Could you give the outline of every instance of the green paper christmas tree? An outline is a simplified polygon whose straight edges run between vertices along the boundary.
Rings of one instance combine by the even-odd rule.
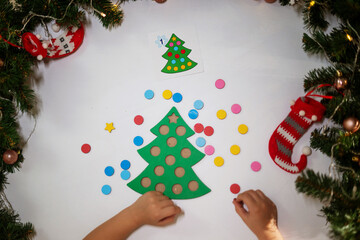
[[[189,199],[199,197],[206,194],[211,191],[199,178],[191,167],[201,160],[205,155],[194,147],[187,139],[195,133],[185,122],[174,106],[168,113],[156,126],[151,129],[151,132],[157,136],[150,144],[138,150],[138,152],[143,159],[149,163],[149,164],[143,172],[127,185],[138,193],[143,194],[149,191],[160,191],[165,195],[172,199]]]
[[[187,57],[190,54],[191,50],[182,46],[185,42],[183,41],[174,34],[172,34],[172,35],[166,46],[169,49],[161,56],[169,61],[167,63],[161,71],[165,73],[174,73],[183,72],[189,70],[193,68],[198,64]]]

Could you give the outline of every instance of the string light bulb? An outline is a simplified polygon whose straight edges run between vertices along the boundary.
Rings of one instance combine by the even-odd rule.
[[[346,36],[349,41],[352,41],[353,39],[347,32]]]
[[[106,14],[102,12],[99,14],[103,17],[106,17]]]
[[[316,2],[314,0],[310,2],[309,5],[308,9],[309,9],[314,6]]]

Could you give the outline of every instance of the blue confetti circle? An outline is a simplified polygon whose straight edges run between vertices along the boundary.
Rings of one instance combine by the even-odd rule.
[[[178,49],[178,47],[176,45],[174,48],[174,51],[177,51]]]
[[[189,111],[188,115],[190,118],[191,119],[196,119],[198,116],[198,111],[194,109],[193,109]]]
[[[198,147],[202,147],[205,146],[206,142],[206,140],[202,137],[198,137],[196,140],[196,144]]]
[[[101,190],[104,195],[107,195],[111,193],[111,187],[108,185],[103,185],[102,189]]]
[[[129,169],[131,164],[130,163],[128,160],[123,160],[121,163],[121,168],[124,170],[128,170]]]
[[[145,91],[144,95],[146,99],[150,99],[149,100],[153,98],[154,96],[154,92],[152,90],[149,90]]]
[[[186,60],[183,58],[181,58],[180,61],[183,62]]]
[[[142,137],[140,136],[136,136],[133,141],[136,146],[141,146],[142,145],[144,141]]]
[[[112,176],[114,173],[114,168],[110,166],[107,166],[105,169],[105,174],[108,176]]]
[[[171,63],[174,64],[176,63],[176,60],[172,60]]]
[[[174,93],[172,97],[174,102],[178,103],[181,102],[183,97],[182,96],[180,93]]]
[[[130,177],[130,172],[126,170],[123,170],[121,173],[121,178],[124,180],[128,180]]]
[[[194,108],[198,110],[201,110],[202,109],[204,105],[203,101],[199,100],[196,100],[194,103]]]

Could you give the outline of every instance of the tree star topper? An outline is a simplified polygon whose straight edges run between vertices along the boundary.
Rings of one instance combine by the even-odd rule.
[[[176,113],[174,113],[170,116],[168,116],[169,120],[169,123],[177,123],[177,119],[180,118],[174,114]]]

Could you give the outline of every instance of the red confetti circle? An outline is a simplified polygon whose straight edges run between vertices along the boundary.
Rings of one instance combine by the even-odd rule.
[[[211,126],[207,126],[206,128],[205,126],[204,133],[206,136],[212,136],[214,132],[214,130]]]
[[[171,57],[172,55],[171,51],[170,53],[169,51],[168,56]]]
[[[91,146],[88,144],[83,144],[81,148],[81,151],[86,154],[87,153],[89,153],[91,149]]]
[[[175,58],[179,58],[179,54],[177,54],[176,53]]]
[[[230,191],[234,194],[238,194],[240,191],[240,186],[237,184],[235,183],[230,186]]]
[[[183,48],[181,51],[182,54],[185,54],[185,50]]]
[[[144,122],[144,118],[140,115],[137,115],[136,117],[135,115],[134,122],[136,125],[140,125]]]
[[[200,133],[204,130],[204,126],[200,123],[198,123],[194,125],[194,130],[196,133]]]

